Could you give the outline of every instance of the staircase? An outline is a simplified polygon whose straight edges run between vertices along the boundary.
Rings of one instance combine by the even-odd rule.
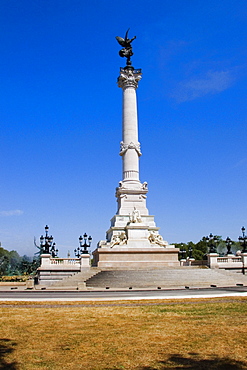
[[[88,270],[83,271],[75,274],[64,279],[60,281],[58,281],[50,285],[49,284],[49,289],[82,289],[86,287],[85,281],[99,273],[101,271],[98,267],[93,267]]]
[[[128,270],[102,271],[93,276],[86,281],[86,288],[122,289],[137,288],[156,289],[159,287],[163,289],[176,288],[184,288],[185,286],[192,287],[209,287],[212,285],[216,285],[217,287],[236,286],[236,284],[240,284],[247,285],[247,276],[225,270],[211,269],[206,269],[191,267],[182,267],[178,268],[171,268],[152,270]]]
[[[156,289],[159,287],[163,289],[184,288],[185,286],[202,288],[203,287],[209,287],[212,285],[219,287],[236,286],[236,284],[242,284],[247,286],[247,275],[226,270],[197,268],[198,267],[184,267],[186,266],[178,268],[152,269],[142,270],[102,270],[96,267],[94,267],[89,270],[77,273],[60,281],[58,281],[49,286],[48,289],[66,289],[70,290],[81,289],[127,289],[131,288],[136,289]]]

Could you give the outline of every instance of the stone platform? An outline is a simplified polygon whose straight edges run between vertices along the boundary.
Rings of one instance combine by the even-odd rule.
[[[117,270],[125,268],[126,269],[137,269],[158,268],[175,266],[179,266],[178,255],[179,248],[171,247],[152,246],[141,248],[131,248],[124,246],[123,247],[117,246],[112,248],[107,246],[102,246],[97,248],[93,253],[94,259],[94,265],[100,268],[112,268]]]

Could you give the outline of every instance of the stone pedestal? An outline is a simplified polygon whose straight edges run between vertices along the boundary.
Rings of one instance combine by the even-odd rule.
[[[50,263],[51,255],[49,254],[42,254],[41,257],[41,266],[42,266],[46,267],[50,265]]]
[[[179,266],[178,255],[179,249],[167,243],[158,232],[159,228],[155,226],[154,216],[148,215],[140,216],[136,209],[132,211],[132,215],[115,215],[111,221],[111,226],[112,225],[106,234],[107,240],[99,242],[97,248],[93,253],[93,265],[102,268],[112,268],[117,269],[136,268],[140,269],[153,268],[158,268],[170,266]]]
[[[141,78],[141,69],[136,70],[131,65],[120,69],[120,75],[118,79],[118,86],[122,89],[123,93],[122,130],[122,140],[120,144],[120,154],[123,163],[122,180],[116,190],[116,196],[118,205],[117,214],[111,219],[111,226],[106,233],[106,240],[100,241],[96,249],[93,253],[93,265],[102,268],[112,268],[117,269],[134,268],[156,268],[168,266],[179,266],[178,257],[179,249],[167,243],[159,233],[159,229],[154,222],[154,216],[150,216],[146,205],[146,201],[148,189],[147,182],[141,183],[139,179],[139,161],[141,154],[140,144],[138,140],[138,122],[136,98],[136,91],[138,83]]]
[[[188,265],[190,266],[193,264],[191,263],[195,261],[195,259],[193,258],[187,258]]]
[[[85,271],[85,270],[90,268],[91,267],[90,258],[90,254],[86,253],[88,254],[83,254],[80,256],[81,262],[80,260],[81,264],[81,271]]]
[[[178,258],[177,258],[179,249],[172,246],[169,248],[165,248],[157,246],[153,247],[150,246],[146,248],[138,248],[118,247],[112,248],[104,246],[99,247],[93,252],[95,264],[100,268],[105,269],[142,269],[161,268],[166,267],[179,266]]]
[[[217,253],[210,253],[207,255],[208,261],[208,266],[211,268],[218,268],[219,266],[217,260],[217,259],[219,256],[219,254]]]

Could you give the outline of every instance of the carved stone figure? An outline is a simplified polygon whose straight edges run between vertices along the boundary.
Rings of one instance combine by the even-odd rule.
[[[130,57],[133,55],[132,48],[131,44],[134,39],[136,39],[136,36],[135,36],[131,39],[128,38],[128,36],[129,28],[126,33],[125,38],[124,38],[117,36],[116,35],[116,39],[121,46],[124,48],[119,51],[119,55],[122,57],[126,57],[127,59],[127,63],[126,61],[127,66],[130,66],[131,64]]]
[[[157,234],[154,232],[150,232],[150,234],[148,238],[151,244],[157,244],[161,246],[167,246],[168,244],[168,242],[164,240],[163,241],[163,237],[161,235]]]
[[[124,181],[120,181],[119,183],[119,187],[121,189],[126,189],[126,187],[123,182]],[[117,191],[118,189],[118,188],[116,189]]]
[[[148,183],[146,182],[145,181],[142,185],[142,189],[145,190],[149,189],[148,188]]]
[[[120,234],[116,234],[112,236],[111,241],[111,248],[116,245],[122,245],[127,244],[127,237],[125,233],[126,232],[121,232]]]
[[[141,223],[142,221],[140,213],[140,211],[135,208],[137,207],[134,207],[134,209],[132,213],[132,215],[130,215],[130,222],[133,223]]]

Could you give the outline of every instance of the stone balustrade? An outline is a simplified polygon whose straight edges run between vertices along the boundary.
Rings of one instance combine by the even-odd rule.
[[[242,269],[243,267],[247,267],[247,254],[245,253],[241,253],[241,255],[237,256],[231,254],[221,257],[216,253],[209,253],[208,256],[208,266],[211,268],[233,269]]]
[[[243,253],[239,256],[236,256],[232,254],[221,257],[216,253],[209,253],[208,256],[207,266],[211,268],[228,269],[238,269],[247,268],[247,253]],[[180,266],[188,266],[195,265],[194,263],[195,259],[187,257],[187,259],[181,259],[180,262]]]
[[[53,265],[81,265],[81,258],[50,258],[50,264]]]
[[[78,258],[52,258],[50,254],[42,254],[41,257],[41,263],[40,270],[44,269],[46,270],[51,269],[51,270],[55,269],[65,270],[67,269],[72,270],[79,271],[83,268],[89,268],[90,266],[90,255],[88,254],[83,254]]]
[[[238,262],[242,263],[242,257],[240,256],[227,256],[225,257],[218,257],[217,259],[217,263],[240,263]]]

